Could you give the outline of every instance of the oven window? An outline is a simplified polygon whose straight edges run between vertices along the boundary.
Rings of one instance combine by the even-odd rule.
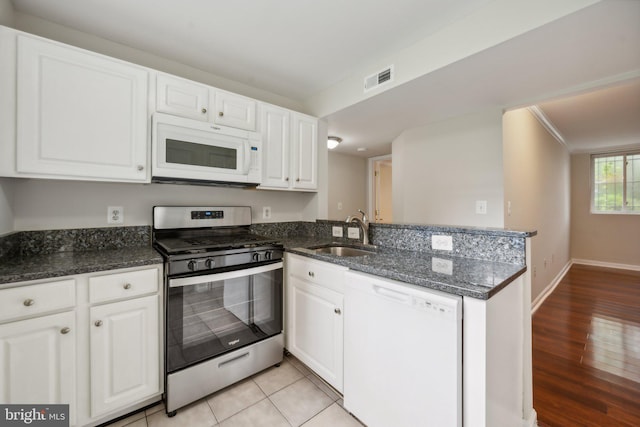
[[[167,371],[172,372],[196,363],[278,334],[282,331],[282,268],[263,273],[220,281],[206,282],[181,287],[169,288],[167,327]]]
[[[166,159],[167,163],[181,164],[197,166],[210,167],[235,170],[237,167],[237,162],[238,150],[236,149],[194,143],[171,139],[166,139]]]

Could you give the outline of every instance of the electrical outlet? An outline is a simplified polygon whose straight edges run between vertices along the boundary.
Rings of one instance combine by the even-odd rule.
[[[452,251],[452,236],[440,235],[432,235],[431,244],[433,250],[441,250]]]
[[[123,207],[119,206],[108,206],[107,211],[107,224],[123,224],[124,220]]]
[[[511,211],[512,213],[511,206],[511,201],[508,201],[507,204],[507,215],[510,216],[511,216]]]
[[[435,257],[432,257],[432,271],[435,272],[448,275],[453,275],[453,263],[451,260],[447,260]]]
[[[358,228],[352,227],[348,227],[348,238],[353,239],[359,239],[360,237],[360,229]]]
[[[343,237],[343,228],[340,226],[333,226],[332,229],[332,236],[335,237]]]
[[[476,214],[487,214],[487,201],[485,200],[477,200],[476,203]]]
[[[267,207],[263,207],[263,213],[262,218],[265,219],[271,219],[271,207],[265,206]]]
[[[342,202],[338,202],[337,204],[337,208],[338,210],[342,210],[343,208],[343,204]]]

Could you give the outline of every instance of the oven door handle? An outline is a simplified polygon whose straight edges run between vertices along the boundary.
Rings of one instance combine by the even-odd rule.
[[[205,282],[212,282],[232,279],[236,278],[249,276],[266,272],[283,268],[283,262],[279,262],[263,266],[256,267],[236,270],[222,273],[216,273],[207,275],[195,276],[183,278],[169,279],[169,287],[172,288],[201,284]]]

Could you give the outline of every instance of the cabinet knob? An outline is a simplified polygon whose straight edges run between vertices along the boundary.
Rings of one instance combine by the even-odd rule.
[[[221,111],[217,114],[221,117],[225,116],[224,115],[224,112]]]
[[[340,308],[336,308],[335,307],[334,312],[339,315],[341,314],[341,312]]]
[[[67,334],[72,330],[68,327],[65,327],[60,330],[61,335],[62,334]]]
[[[140,165],[138,165],[137,168],[138,171],[140,171],[144,170],[144,166]]]
[[[96,320],[94,324],[97,328],[98,327],[102,326],[103,322],[100,320],[97,320],[97,322]]]
[[[310,277],[315,277],[315,273],[311,271],[309,271],[308,274]]]
[[[32,299],[27,299],[23,302],[24,306],[30,307],[28,306],[31,306],[35,304],[35,301]]]
[[[129,283],[127,283],[123,285],[123,288],[126,290],[130,289],[133,286]]]
[[[285,181],[289,181],[289,177],[287,177],[286,176]]]
[[[203,114],[207,113],[207,109],[206,108],[202,108],[201,110],[202,114]]]
[[[296,182],[299,182],[300,180],[300,178],[296,178]]]

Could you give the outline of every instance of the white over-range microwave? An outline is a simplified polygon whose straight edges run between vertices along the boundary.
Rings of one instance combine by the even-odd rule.
[[[253,186],[261,184],[261,163],[262,157],[261,134],[215,125],[190,119],[182,118],[160,113],[154,113],[152,120],[152,182],[204,184],[239,186]]]

